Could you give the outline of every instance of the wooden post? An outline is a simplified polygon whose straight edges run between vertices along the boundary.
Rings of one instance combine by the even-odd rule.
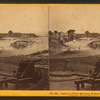
[[[8,88],[8,83],[5,83],[4,86],[6,88]]]
[[[94,90],[95,90],[95,79],[92,80],[92,85],[91,89]]]
[[[76,87],[77,90],[80,90],[80,84],[77,84]]]
[[[3,84],[4,83],[0,82],[0,90],[3,90]]]
[[[16,90],[19,90],[19,86],[18,79],[17,77],[15,84],[16,82],[16,87],[15,85]]]
[[[83,82],[81,85],[81,88],[84,88],[85,86]]]

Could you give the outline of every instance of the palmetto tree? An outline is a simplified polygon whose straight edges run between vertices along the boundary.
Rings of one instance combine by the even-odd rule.
[[[54,32],[55,36],[56,38],[56,36],[58,33],[59,32],[55,30]]]
[[[14,31],[9,30],[11,31],[8,31],[9,36],[12,36],[13,32]]]
[[[89,31],[85,31],[85,33],[88,39],[90,32]]]
[[[74,34],[75,30],[71,29],[67,31],[69,41],[73,41],[74,37],[74,36],[75,32]]]

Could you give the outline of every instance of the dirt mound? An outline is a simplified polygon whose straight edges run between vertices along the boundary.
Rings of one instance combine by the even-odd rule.
[[[53,40],[49,42],[50,53],[51,55],[60,53],[61,52],[66,51],[67,50],[67,46],[65,46],[65,45],[60,43],[60,42],[56,40]]]
[[[30,54],[30,56],[40,55],[44,54],[48,54],[50,52],[47,50],[42,50],[44,51],[39,52],[41,51],[34,53]]]
[[[78,51],[73,51],[67,50],[69,51],[65,51],[58,54],[61,55],[73,54],[78,54],[80,52]]]
[[[55,49],[59,49],[63,46],[56,40],[54,40],[50,42],[50,48]]]
[[[32,45],[33,42],[31,41],[17,41],[13,43],[11,43],[11,47],[18,49],[23,49],[30,45]]]
[[[94,41],[90,43],[87,45],[91,48],[96,49],[100,49],[100,41]]]

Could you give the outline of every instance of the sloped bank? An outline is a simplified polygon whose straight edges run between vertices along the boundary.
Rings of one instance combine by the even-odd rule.
[[[12,47],[18,49],[23,49],[27,47],[28,46],[32,45],[33,43],[33,41],[17,41],[13,43],[11,43],[11,45]]]
[[[93,49],[100,49],[100,41],[94,41],[90,43],[89,42],[88,46]]]
[[[88,74],[90,69],[91,70],[92,70],[96,63],[97,62],[99,62],[100,60],[100,56],[96,57],[97,56],[92,56],[88,57],[78,57],[68,58],[64,58],[60,59],[62,58],[58,58],[52,59],[54,58],[50,59],[49,63],[50,65],[49,69],[50,67],[50,72],[56,72],[54,73],[58,72],[62,72],[61,75],[63,72],[67,74],[66,70],[67,71],[69,71],[73,73],[79,72],[78,73]]]

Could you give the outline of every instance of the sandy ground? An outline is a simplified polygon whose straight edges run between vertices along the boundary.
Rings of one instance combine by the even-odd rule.
[[[11,39],[7,38],[3,40],[0,40],[0,57],[15,56],[21,55],[25,55],[37,52],[45,50],[48,50],[48,37],[37,37],[35,38],[22,39],[20,38],[13,38],[15,39],[11,38],[9,38]],[[12,47],[11,44],[12,43],[16,42],[14,41],[31,41],[32,42],[33,40],[33,44],[30,46],[25,47],[27,48],[21,49],[17,49]]]
[[[97,39],[90,38],[86,39],[88,38],[82,38],[79,40],[74,40],[70,42],[66,42],[65,45],[67,45],[69,50],[72,51],[78,51],[80,55],[84,56],[85,55],[89,56],[92,55],[90,56],[100,55],[100,51],[99,53],[100,50],[98,49],[93,49],[89,47],[88,48],[88,44],[92,42],[92,41],[96,41]],[[66,48],[66,50],[67,50],[67,49]],[[78,54],[77,53],[77,55],[78,55]]]
[[[51,59],[53,58],[53,59],[56,58],[57,59],[59,58],[61,61],[60,57],[63,58],[65,57],[65,58],[69,58],[69,59],[74,57],[76,59],[76,57],[89,57],[89,56],[99,56],[100,55],[100,49],[92,49],[92,48],[88,47],[88,44],[91,43],[92,41],[96,41],[97,39],[94,38],[81,38],[80,40],[73,40],[74,41],[67,42],[63,44],[67,46],[66,49],[64,48],[64,49],[62,48],[63,50],[61,50],[61,51],[58,49],[58,51],[60,51],[60,52],[64,52],[64,51],[77,51],[77,53],[73,53],[72,54],[70,53],[68,54],[68,53],[65,53],[63,55],[55,55],[55,56],[53,56],[52,55],[50,56],[51,57]],[[76,90],[76,87],[74,86],[74,81],[80,78],[79,76],[75,76],[74,74],[73,76],[60,77],[60,76],[50,76],[49,78],[50,78],[50,81],[49,81],[49,88],[50,90]],[[74,65],[74,67],[72,66],[73,68],[79,66],[80,69],[82,70],[87,70],[88,71],[89,69],[88,69],[88,66],[91,66],[92,67],[91,65],[93,64],[91,64],[92,62],[96,62],[97,60],[93,60],[93,61],[91,60],[92,62],[90,62],[90,64],[85,62],[85,61],[89,61],[90,59],[89,58],[85,60],[85,59],[83,60],[84,63],[81,64],[81,60],[79,60],[79,62],[76,63],[76,62],[72,63],[72,61],[70,60],[70,63]],[[53,71],[57,72],[58,70],[57,70],[58,66],[60,66],[59,69],[63,68],[64,66],[62,66],[63,64],[62,64],[61,65],[59,64],[58,66],[57,65],[59,62],[55,62],[55,63],[53,61],[54,65],[52,65],[52,63],[51,63],[51,67],[53,67],[57,69],[55,70],[52,68]],[[81,90],[91,90],[91,85],[88,84],[85,84],[85,88]],[[96,85],[95,90],[100,90],[100,85]],[[84,69],[82,69],[83,66]],[[80,67],[81,65],[82,67]],[[84,67],[85,65],[86,67]],[[85,69],[85,68],[87,68],[87,69]],[[60,69],[59,71],[61,71]],[[87,67],[86,64],[87,64]],[[63,74],[63,73],[60,73]],[[63,50],[65,50],[63,51]],[[64,71],[65,69],[63,71]],[[54,50],[55,50],[55,49]],[[56,51],[55,51],[56,52]],[[62,62],[63,63],[63,62]],[[80,65],[79,64],[80,64]],[[91,65],[90,65],[91,64]],[[76,66],[75,66],[76,65]],[[55,67],[54,67],[55,66]],[[56,68],[57,67],[57,68]],[[66,69],[67,70],[67,69]]]

